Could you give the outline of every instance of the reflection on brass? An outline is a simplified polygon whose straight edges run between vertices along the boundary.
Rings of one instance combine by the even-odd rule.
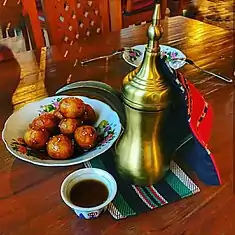
[[[162,29],[157,20],[160,16],[160,10],[158,3],[154,12],[152,25],[148,29],[147,34],[149,38],[144,57],[142,64],[136,69],[130,73],[124,78],[122,90],[123,97],[125,103],[136,109],[153,111],[160,110],[168,106],[171,101],[171,89],[165,81],[166,80],[160,72],[156,66],[156,57],[161,55],[160,54],[159,40],[162,34]]]
[[[148,38],[148,44],[146,48],[144,58],[142,63],[138,68],[131,72],[124,78],[121,92],[125,108],[127,120],[126,130],[117,142],[115,147],[116,155],[116,163],[117,169],[121,176],[137,185],[149,185],[157,182],[165,175],[169,168],[171,156],[166,154],[167,143],[164,142],[162,137],[164,130],[165,122],[167,115],[170,115],[169,108],[173,100],[173,91],[166,81],[165,75],[160,72],[156,59],[160,54],[159,40],[162,34],[162,29],[160,25],[160,5],[156,4],[152,19],[152,23],[149,27],[147,32]]]

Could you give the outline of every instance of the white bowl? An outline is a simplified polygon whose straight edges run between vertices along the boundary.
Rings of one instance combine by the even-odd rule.
[[[83,168],[85,169],[80,169],[72,173],[66,177],[61,186],[61,196],[64,202],[75,212],[78,217],[85,219],[91,219],[96,218],[104,211],[105,211],[108,205],[114,198],[116,194],[117,190],[117,185],[115,180],[112,175],[105,171],[97,168]],[[108,191],[109,192],[108,197],[105,202],[97,206],[87,208],[81,207],[74,205],[70,199],[70,192],[73,186],[79,182],[88,179],[92,179],[97,180],[101,182],[107,187]]]
[[[2,138],[5,144],[7,149],[15,156],[20,159],[37,165],[46,166],[68,166],[82,163],[90,160],[103,153],[109,149],[114,143],[120,134],[121,130],[121,125],[120,120],[116,112],[112,110],[110,106],[98,100],[85,97],[81,96],[73,96],[80,98],[86,103],[92,106],[96,113],[98,117],[97,121],[93,126],[97,129],[98,133],[103,136],[103,140],[99,142],[96,147],[80,155],[74,155],[71,159],[61,160],[51,159],[46,152],[41,152],[35,151],[26,146],[22,139],[25,133],[33,119],[37,117],[40,113],[53,111],[57,108],[61,99],[69,96],[53,96],[26,105],[22,108],[11,115],[6,122],[2,134]]]

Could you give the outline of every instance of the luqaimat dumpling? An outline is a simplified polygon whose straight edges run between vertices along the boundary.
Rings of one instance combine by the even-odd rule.
[[[56,109],[53,113],[54,116],[59,120],[65,119],[64,118],[64,117],[60,111],[58,110],[60,109]]]
[[[75,130],[74,137],[76,142],[82,149],[87,150],[91,149],[92,148],[96,145],[97,141],[97,133],[94,127],[86,125],[84,126],[79,127]]]
[[[94,110],[90,105],[86,104],[85,105],[85,109],[84,113],[81,118],[83,120],[84,124],[91,125],[95,123],[97,118],[96,115],[95,111]]]
[[[82,121],[78,119],[70,118],[65,118],[67,119],[62,119],[59,124],[59,128],[61,133],[65,135],[69,135],[70,136],[75,132],[76,128],[82,125]]]
[[[61,100],[59,105],[59,109],[62,115],[66,118],[78,118],[82,116],[85,110],[85,106],[84,102],[80,99],[75,97],[69,97]]]
[[[72,140],[68,137],[62,134],[60,134],[50,138],[50,139],[47,143],[47,152],[50,157],[54,159],[66,159],[70,158],[73,154],[74,150],[74,146]]]
[[[36,130],[45,129],[46,129],[51,133],[53,134],[54,133],[58,130],[58,126],[59,120],[51,113],[46,113],[42,114],[33,120],[33,121],[30,125],[30,127]]]
[[[75,153],[77,157],[82,154],[86,151],[91,149],[97,145],[97,138],[98,138],[96,130],[92,125],[97,121],[97,115],[94,110],[89,104],[85,104],[81,99],[74,97],[68,97],[61,100],[57,109],[52,112],[48,113],[44,113],[34,119],[30,125],[29,123],[29,129],[25,132],[24,139],[27,146],[35,150],[46,150],[49,156],[53,159],[59,159],[63,160],[71,158]]]
[[[33,149],[38,150],[44,149],[49,138],[49,132],[45,129],[36,130],[32,128],[31,128],[27,130],[24,136],[24,140],[27,146]]]

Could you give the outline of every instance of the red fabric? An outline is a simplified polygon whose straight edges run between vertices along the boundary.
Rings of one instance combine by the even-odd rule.
[[[149,7],[154,5],[156,1],[154,0],[132,0],[132,10],[131,12],[144,10]],[[122,0],[123,10],[126,11],[126,0]]]
[[[204,119],[200,124],[197,130],[200,135],[200,138],[203,139],[205,144],[207,145],[209,142],[210,136],[211,138],[212,121],[213,114],[211,106],[209,106],[208,109],[208,111],[205,118]]]
[[[200,122],[199,128],[195,127],[195,125],[194,124],[190,122],[190,126],[192,131],[194,134],[194,135],[204,148],[207,149],[209,155],[212,162],[218,178],[219,179],[219,183],[221,186],[222,182],[222,181],[219,170],[216,164],[213,154],[208,150],[207,145],[209,141],[212,125],[212,109],[209,105],[208,109],[209,107],[207,114],[201,123]],[[200,100],[202,96],[200,94],[193,85],[189,83],[190,91],[192,95],[193,99],[198,106],[202,105],[201,104]],[[196,106],[195,104],[194,108]]]
[[[134,11],[141,10],[145,8],[150,7],[152,5],[154,5],[155,1],[156,0],[132,0],[133,4],[132,2],[133,9],[132,10]]]
[[[197,89],[190,83],[188,83],[190,89],[191,95],[193,98],[194,102],[192,102],[192,106],[191,119],[190,123],[192,127],[196,130],[197,130],[197,134],[202,142],[206,145],[208,144],[210,137],[212,126],[212,110],[211,106],[208,105],[208,110],[205,117],[200,123],[198,126],[198,121],[205,106],[207,104],[203,97]]]
[[[188,97],[190,94],[191,98],[190,121],[190,127],[194,135],[200,143],[206,150],[212,162],[218,178],[220,184],[222,184],[222,182],[218,168],[215,161],[214,157],[210,152],[207,147],[210,137],[212,126],[212,109],[210,105],[208,104],[200,93],[194,86],[194,85],[187,81],[188,91]],[[183,84],[184,84],[183,80],[183,75],[180,73],[178,73],[178,77],[182,83]],[[206,113],[202,112],[206,109]]]

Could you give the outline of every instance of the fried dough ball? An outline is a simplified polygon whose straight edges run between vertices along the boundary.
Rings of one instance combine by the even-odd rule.
[[[66,159],[70,158],[73,154],[74,150],[74,146],[72,140],[66,136],[62,134],[58,134],[60,135],[53,136],[47,143],[47,152],[50,157],[54,159]]]
[[[50,133],[54,133],[58,128],[58,119],[51,113],[45,113],[43,114],[42,114],[38,117],[34,119],[32,123],[31,122],[30,127],[36,130],[45,129],[47,129]]]
[[[27,146],[33,149],[39,150],[42,149],[46,146],[46,142],[48,141],[49,137],[49,132],[45,129],[36,130],[32,128],[31,128],[27,130],[24,136],[24,140]]]
[[[86,125],[79,127],[75,130],[74,137],[76,142],[82,149],[87,150],[91,149],[92,148],[96,145],[97,139],[97,133],[94,127]]]
[[[83,101],[81,99],[74,97],[67,97],[69,98],[64,98],[64,99],[60,101],[59,107],[60,111],[65,118],[78,118],[82,116],[85,110],[85,106]]]
[[[56,109],[53,114],[54,114],[55,117],[59,120],[65,119],[64,118],[64,117],[60,111],[58,110],[60,109]]]
[[[82,121],[78,119],[68,118],[64,119],[62,119],[59,124],[59,128],[61,133],[65,135],[72,135],[76,129],[78,127],[82,125]]]
[[[90,105],[86,104],[85,105],[85,109],[84,113],[81,118],[85,124],[90,125],[94,124],[95,123],[97,118],[96,115],[95,111],[94,110]]]

